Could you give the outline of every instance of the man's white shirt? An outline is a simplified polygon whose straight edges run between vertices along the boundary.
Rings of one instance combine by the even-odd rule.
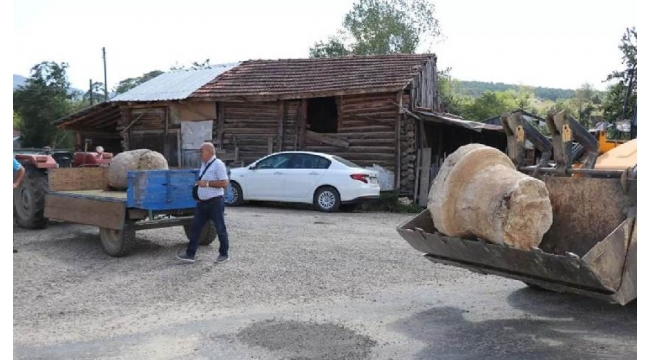
[[[201,175],[208,164],[211,164],[199,181],[222,181],[228,179],[227,170],[225,164],[214,156],[206,163],[203,163],[199,171],[199,175]],[[211,198],[224,195],[224,189],[222,188],[207,187],[199,186],[198,191],[199,200],[207,200]]]

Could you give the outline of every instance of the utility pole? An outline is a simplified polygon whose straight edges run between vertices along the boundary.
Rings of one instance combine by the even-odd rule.
[[[103,54],[104,72],[104,85],[105,101],[108,101],[107,79],[106,64],[106,51],[104,46],[102,49]]]
[[[93,83],[91,78],[89,81],[89,94],[90,104],[92,107],[93,103]]]

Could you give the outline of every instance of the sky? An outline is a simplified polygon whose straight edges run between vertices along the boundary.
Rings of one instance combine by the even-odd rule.
[[[111,89],[121,80],[158,69],[165,71],[175,64],[184,65],[207,59],[213,64],[257,59],[306,58],[314,43],[336,33],[354,0],[276,0],[200,1],[158,0],[153,2],[116,0],[105,2],[73,0],[22,0],[13,2],[13,52],[11,58],[14,74],[29,76],[30,68],[41,61],[68,62],[68,75],[73,87],[86,90],[90,79],[103,82],[102,46],[106,48],[108,85]],[[628,0],[610,1],[546,0],[542,1],[476,0],[433,0],[443,36],[438,39],[427,39],[418,52],[436,52],[440,68],[452,67],[451,75],[462,80],[488,81],[561,88],[577,88],[585,82],[603,90],[607,87],[602,82],[611,71],[622,68],[618,45],[626,27],[636,25],[636,2]]]

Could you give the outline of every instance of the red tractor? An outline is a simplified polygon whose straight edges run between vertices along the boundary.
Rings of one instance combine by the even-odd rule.
[[[109,166],[113,157],[113,153],[104,153],[102,147],[97,147],[96,152],[87,152],[51,151],[48,146],[40,150],[36,149],[14,149],[14,156],[26,170],[21,186],[14,191],[14,215],[18,226],[28,229],[41,229],[46,227],[48,219],[44,217],[45,195],[49,189],[48,182],[48,170],[61,167],[104,166]]]

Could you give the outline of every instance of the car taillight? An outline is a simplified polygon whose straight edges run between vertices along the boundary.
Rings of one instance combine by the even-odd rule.
[[[350,175],[352,179],[360,181],[366,183],[368,183],[368,178],[369,176],[365,174],[353,174],[351,175]]]

